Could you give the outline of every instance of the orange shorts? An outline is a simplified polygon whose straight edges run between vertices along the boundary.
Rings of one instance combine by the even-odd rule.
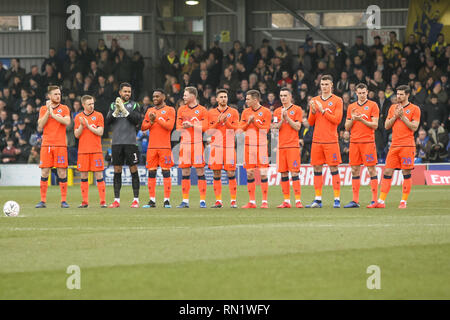
[[[196,143],[192,144],[180,144],[179,161],[179,168],[191,168],[189,167],[200,168],[205,167],[204,154],[204,150],[203,143]]]
[[[83,172],[93,171],[94,172],[99,171],[103,171],[104,169],[103,154],[101,153],[87,153],[85,154],[78,154],[77,166],[78,170],[78,171]]]
[[[50,168],[54,167],[59,168],[68,168],[68,160],[67,147],[57,147],[45,146],[41,147],[40,156],[40,168]]]
[[[322,165],[326,163],[329,166],[337,166],[342,162],[341,159],[339,144],[337,143],[314,143],[313,141],[311,149],[311,165]]]
[[[236,153],[234,147],[224,148],[220,146],[215,146],[211,145],[211,150],[209,159],[209,163],[208,165],[211,170],[220,170],[224,169],[226,171],[236,171]]]
[[[245,169],[264,168],[268,168],[269,166],[269,159],[268,155],[267,146],[250,146],[246,145],[245,148],[245,160],[244,167]]]
[[[404,169],[408,170],[414,168],[414,161],[415,157],[416,147],[403,147],[405,146],[393,147],[391,146],[387,155],[385,167],[393,169]]]
[[[282,148],[278,149],[277,160],[278,172],[299,172],[300,168],[301,161],[300,154],[300,148],[296,147],[291,147],[293,148]]]
[[[170,148],[166,149],[152,149],[148,148],[147,151],[146,168],[149,169],[155,169],[159,166],[163,169],[169,169],[173,166],[173,162],[172,153]]]
[[[375,143],[350,143],[349,152],[349,164],[352,166],[358,166],[362,164],[365,166],[375,166],[377,163],[377,156],[376,147]]]

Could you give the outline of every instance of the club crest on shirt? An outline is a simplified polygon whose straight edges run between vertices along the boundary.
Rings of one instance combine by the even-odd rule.
[[[95,116],[91,118],[94,122],[96,119],[96,117]]]
[[[58,113],[62,113],[62,109],[58,109],[57,111]]]
[[[364,110],[368,111],[366,110],[369,110],[369,108],[370,107],[366,106],[365,105]]]
[[[199,110],[197,110],[196,109],[195,114],[199,114]]]
[[[261,116],[264,114],[261,112],[259,112],[258,115]]]
[[[408,110],[405,111],[406,114],[409,114],[410,112],[409,108]]]
[[[330,106],[334,105],[333,104],[331,101],[327,104]]]
[[[231,114],[229,112],[227,115],[227,118],[230,118],[231,116]]]
[[[166,112],[166,110],[162,110],[161,113],[161,114],[165,114]]]
[[[291,113],[289,114],[294,115],[294,111],[293,110],[289,112]]]

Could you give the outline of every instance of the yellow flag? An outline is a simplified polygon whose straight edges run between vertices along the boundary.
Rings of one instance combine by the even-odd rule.
[[[450,35],[450,1],[446,0],[410,0],[410,4],[408,14],[408,23],[406,33],[406,38],[411,34],[415,35],[417,39],[424,34],[427,38],[429,43],[435,43],[439,33],[443,33],[447,41]]]

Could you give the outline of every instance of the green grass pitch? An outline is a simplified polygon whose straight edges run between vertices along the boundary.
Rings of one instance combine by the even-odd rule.
[[[282,200],[281,187],[270,187],[268,210],[255,210],[229,209],[228,186],[223,186],[225,209],[199,209],[197,186],[191,188],[191,209],[162,209],[162,187],[157,188],[158,209],[130,209],[132,195],[130,186],[122,187],[122,207],[118,209],[99,209],[97,187],[90,187],[91,208],[77,209],[82,197],[78,186],[69,188],[68,199],[71,209],[59,209],[59,187],[49,187],[47,209],[33,209],[40,197],[38,188],[12,187],[0,188],[2,202],[15,199],[21,206],[20,217],[0,217],[0,299],[450,299],[450,187],[413,186],[407,210],[398,210],[397,206],[401,195],[401,187],[393,187],[388,197],[387,209],[332,209],[332,188],[324,187],[324,209],[275,209]],[[68,290],[65,284],[69,276],[66,272],[69,265],[78,265],[81,269],[81,290]],[[366,285],[368,276],[367,269],[372,264],[380,267],[381,290],[369,290]],[[302,202],[307,205],[313,198],[313,188],[302,187]],[[238,205],[244,205],[248,199],[246,186],[238,188]],[[361,203],[364,207],[370,199],[369,187],[361,187]],[[172,206],[180,204],[181,187],[173,187]],[[351,187],[342,187],[342,205],[351,200]],[[147,202],[147,187],[141,187],[141,206]],[[213,189],[208,185],[208,206],[213,205]],[[112,198],[112,188],[108,187],[107,194],[108,204]]]

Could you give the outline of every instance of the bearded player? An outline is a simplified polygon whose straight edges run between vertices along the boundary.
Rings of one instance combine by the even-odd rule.
[[[86,95],[81,98],[81,102],[84,110],[75,117],[74,134],[78,140],[79,138],[77,167],[81,175],[81,184],[82,202],[79,208],[88,208],[89,202],[88,198],[89,194],[89,188],[88,177],[89,171],[94,172],[100,199],[100,208],[107,208],[105,197],[105,184],[103,176],[104,167],[102,149],[101,139],[104,129],[104,119],[101,113],[94,110],[94,97]]]
[[[48,86],[48,99],[45,105],[40,108],[38,123],[38,132],[43,131],[42,138],[42,142],[40,156],[41,180],[40,185],[41,200],[36,206],[36,208],[46,208],[46,200],[48,185],[48,178],[52,167],[56,166],[61,194],[61,208],[70,208],[66,200],[67,196],[67,171],[68,163],[66,133],[66,128],[70,123],[70,111],[67,106],[61,104],[61,92],[59,86]]]
[[[209,167],[213,172],[213,186],[216,199],[216,204],[211,208],[220,208],[223,206],[222,199],[222,190],[221,173],[223,168],[227,173],[229,182],[230,196],[230,208],[237,208],[236,199],[237,186],[235,174],[236,170],[235,133],[239,125],[239,114],[237,110],[228,106],[228,91],[225,89],[219,89],[216,93],[216,97],[218,105],[216,108],[209,110],[209,128],[208,132],[211,136],[211,149],[209,161]]]
[[[392,129],[392,142],[386,159],[386,163],[383,177],[381,184],[380,196],[377,203],[376,208],[385,208],[385,201],[390,189],[392,182],[392,174],[395,169],[401,169],[403,174],[402,197],[398,209],[407,209],[407,202],[412,186],[411,172],[414,168],[415,150],[414,132],[418,129],[420,121],[421,112],[419,107],[409,102],[409,98],[411,91],[410,87],[406,85],[402,85],[397,88],[397,104],[392,105],[389,110],[385,125],[386,130]]]
[[[277,208],[291,208],[290,197],[290,188],[289,173],[291,174],[296,203],[296,208],[303,208],[301,201],[301,188],[299,179],[300,163],[301,165],[299,138],[298,132],[301,126],[303,112],[301,107],[297,106],[292,103],[292,94],[289,88],[284,87],[280,89],[280,98],[282,106],[275,110],[273,120],[272,129],[278,130],[278,141],[277,164],[278,170],[281,174],[281,183],[284,200],[282,204]]]
[[[173,165],[171,146],[171,132],[175,123],[176,113],[174,108],[166,105],[165,101],[166,95],[162,89],[156,89],[153,93],[153,101],[154,107],[149,108],[146,113],[141,128],[142,131],[149,130],[149,145],[147,151],[147,161],[146,166],[148,170],[148,180],[149,200],[148,204],[143,206],[145,208],[152,208],[156,207],[156,177],[158,165],[162,170],[164,189],[164,208],[171,208],[170,200],[171,186],[171,179],[170,170]]]

